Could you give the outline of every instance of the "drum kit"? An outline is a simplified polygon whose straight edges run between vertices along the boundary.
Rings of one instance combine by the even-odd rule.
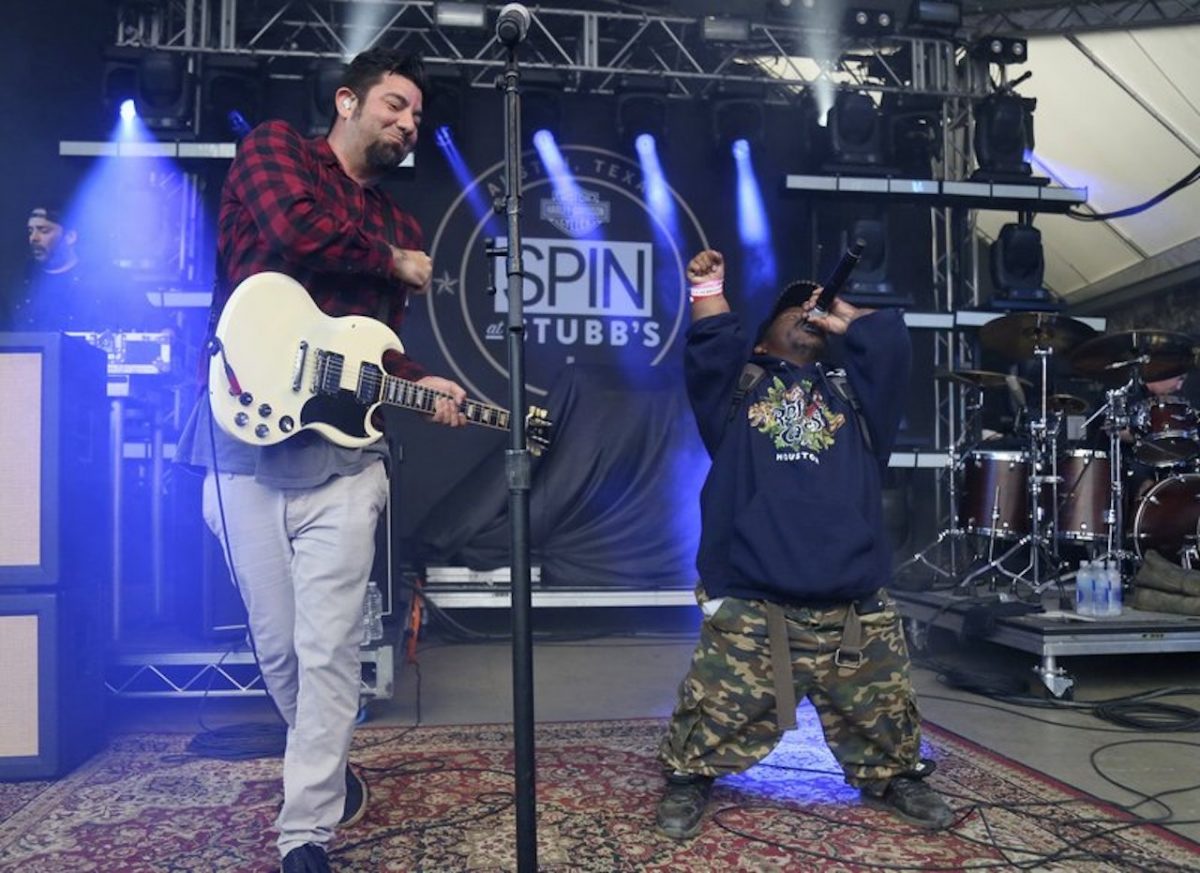
[[[970,414],[951,456],[951,474],[946,479],[955,522],[932,545],[951,539],[971,546],[971,569],[958,584],[967,588],[984,577],[1028,583],[1037,594],[1063,579],[1072,558],[1114,560],[1125,574],[1152,549],[1187,568],[1200,559],[1200,416],[1182,396],[1155,392],[1195,367],[1198,348],[1189,335],[1152,330],[1099,335],[1082,321],[1052,312],[1019,312],[997,318],[980,327],[980,346],[1018,365],[1035,362],[1041,378],[1036,402],[1025,399],[1034,382],[1007,373],[965,369],[939,372],[938,376],[967,390],[965,408]],[[1020,413],[1004,449],[982,439],[981,416],[985,394],[1005,390]],[[1103,403],[1079,426],[1092,405],[1076,395],[1051,391],[1058,359],[1072,376],[1102,390]],[[921,552],[905,564],[921,561],[947,576],[959,577],[929,562]],[[1142,487],[1129,487],[1140,478]]]

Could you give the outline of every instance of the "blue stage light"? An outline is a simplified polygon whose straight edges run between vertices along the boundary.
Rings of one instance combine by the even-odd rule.
[[[120,105],[119,115],[122,120],[126,122],[131,122],[137,115],[136,106],[134,100],[130,99],[125,99]]]

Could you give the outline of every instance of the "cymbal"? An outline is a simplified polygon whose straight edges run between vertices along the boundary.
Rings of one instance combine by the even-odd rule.
[[[1069,358],[1075,372],[1089,376],[1111,387],[1125,383],[1136,371],[1144,382],[1152,382],[1172,378],[1186,373],[1195,366],[1197,354],[1196,342],[1187,334],[1150,330],[1144,330],[1098,336],[1082,344],[1071,353]]]
[[[1078,415],[1086,413],[1089,407],[1088,401],[1075,395],[1060,393],[1047,397],[1048,412],[1061,412],[1068,415]]]
[[[956,381],[970,386],[983,388],[1006,387],[1009,375],[1004,373],[984,370],[963,369],[961,370],[940,370],[935,374],[935,378]],[[1016,379],[1023,388],[1032,388],[1032,383],[1025,379],[1018,377],[1011,377]]]
[[[1054,312],[1016,312],[993,320],[981,326],[979,331],[980,341],[985,348],[999,353],[1014,361],[1023,361],[1033,357],[1037,349],[1048,349],[1057,354],[1064,353],[1094,336],[1096,330],[1076,319]]]

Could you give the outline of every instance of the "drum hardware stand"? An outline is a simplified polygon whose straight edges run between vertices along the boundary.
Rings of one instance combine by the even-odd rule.
[[[959,526],[958,490],[956,482],[960,468],[975,446],[980,443],[981,439],[970,439],[969,435],[978,429],[983,404],[982,387],[974,391],[974,402],[966,404],[970,414],[960,438],[948,451],[947,486],[951,516],[949,527],[942,529],[931,543],[897,566],[893,573],[897,575],[907,568],[919,563],[931,570],[938,576],[948,580],[957,578],[959,565],[958,554],[960,541],[966,538],[967,532]],[[926,557],[928,553],[936,549],[949,539],[950,557],[948,570]]]
[[[995,529],[993,524],[989,545],[989,561],[963,578],[959,584],[963,588],[973,585],[976,579],[993,570],[1015,582],[1027,581],[1032,586],[1034,593],[1039,594],[1052,584],[1061,584],[1059,573],[1061,566],[1057,550],[1058,509],[1057,434],[1061,424],[1061,418],[1055,414],[1051,428],[1048,405],[1048,361],[1053,352],[1052,347],[1039,345],[1033,350],[1041,362],[1041,382],[1040,417],[1029,422],[1029,448],[1031,472],[1028,482],[1030,498],[1030,532],[1022,537],[998,557],[992,557]],[[1030,546],[1029,561],[1021,571],[1013,572],[1003,566],[1004,562],[1026,545]],[[1042,486],[1046,483],[1050,484],[1051,508],[1047,536],[1042,535]],[[1054,576],[1045,580],[1041,579],[1043,553],[1055,570]],[[999,516],[999,489],[992,509],[994,519]],[[1050,468],[1050,476],[1041,475],[1048,457]]]
[[[1085,422],[1085,428],[1101,415],[1105,417],[1103,428],[1108,432],[1110,465],[1109,504],[1104,514],[1107,530],[1106,547],[1101,559],[1114,559],[1120,569],[1133,554],[1124,549],[1124,509],[1122,471],[1124,466],[1121,433],[1129,431],[1131,421],[1127,400],[1140,381],[1136,370],[1130,380],[1119,388],[1106,391],[1106,403]]]

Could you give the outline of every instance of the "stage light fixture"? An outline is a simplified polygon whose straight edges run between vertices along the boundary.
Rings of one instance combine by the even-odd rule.
[[[1028,55],[1026,39],[1014,37],[993,36],[981,39],[973,45],[971,51],[974,56],[992,63],[1005,65],[1026,62]]]
[[[251,128],[265,119],[265,81],[258,59],[239,57],[213,57],[206,59],[201,76],[201,131],[206,138],[217,140],[240,139]]]
[[[103,101],[110,118],[115,114],[120,113],[122,118],[127,118],[127,111],[136,115],[135,97],[137,92],[137,60],[122,57],[110,57],[105,62],[101,81]],[[130,105],[131,109],[125,110],[126,104]]]
[[[194,130],[195,82],[188,57],[181,53],[153,52],[142,57],[138,65],[135,100],[138,115],[149,129],[180,135],[190,134]]]
[[[621,77],[617,85],[619,93],[616,103],[616,128],[619,139],[624,147],[634,145],[639,135],[650,134],[661,149],[668,141],[668,125],[667,121],[668,105],[667,96],[670,86],[662,77],[639,75],[627,75]]]
[[[486,10],[484,4],[480,3],[460,2],[445,2],[439,0],[434,5],[434,20],[437,27],[454,27],[468,29],[484,29],[486,25]]]
[[[345,65],[339,61],[329,59],[312,62],[305,73],[305,128],[307,136],[318,136],[326,133],[330,130],[336,112],[335,105],[335,96],[345,71]]]
[[[895,28],[894,17],[890,11],[881,9],[857,8],[849,8],[843,18],[843,32],[850,36],[859,37],[867,37],[884,36],[893,32]]]
[[[765,86],[749,83],[727,83],[718,88],[710,107],[710,113],[714,142],[719,152],[724,154],[736,140],[746,140],[749,145],[756,146],[763,144],[766,138],[766,105],[767,91]]]
[[[957,0],[912,0],[908,24],[910,29],[925,31],[956,31],[962,24],[962,4]]]
[[[857,239],[865,240],[866,245],[858,263],[850,275],[847,286],[848,292],[853,295],[892,295],[894,288],[888,277],[888,253],[886,216],[854,219],[843,232],[841,240],[841,251],[845,251]]]
[[[750,34],[750,19],[724,16],[706,16],[701,19],[701,35],[704,40],[712,42],[744,42],[749,40]]]
[[[561,91],[545,87],[531,88],[527,86],[521,92],[521,123],[523,140],[527,145],[532,143],[532,137],[538,130],[547,130],[558,140],[563,136],[563,112]]]
[[[942,155],[942,102],[940,98],[922,94],[888,93],[883,95],[880,107],[889,136],[886,148],[891,165],[905,178],[934,178],[933,161]]]
[[[1026,157],[1034,149],[1033,112],[1036,107],[1036,99],[1022,97],[1009,91],[990,96],[977,105],[975,112],[975,126],[973,142],[978,167],[971,178],[980,181],[1030,181],[1032,168]]]
[[[1041,232],[1036,228],[1027,223],[1010,223],[1003,225],[997,238],[990,246],[990,273],[996,292],[992,302],[995,306],[1030,304],[1043,304],[1049,300],[1049,295],[1044,286],[1044,255]]]
[[[866,171],[883,168],[885,161],[884,149],[883,120],[879,109],[870,95],[860,91],[840,91],[836,97],[828,117],[828,129],[831,157],[830,169],[843,171],[851,169]]]
[[[621,93],[617,100],[617,133],[622,142],[626,144],[634,142],[639,135],[646,134],[652,135],[660,147],[666,142],[668,133],[667,116],[667,102],[664,96],[658,93]]]

